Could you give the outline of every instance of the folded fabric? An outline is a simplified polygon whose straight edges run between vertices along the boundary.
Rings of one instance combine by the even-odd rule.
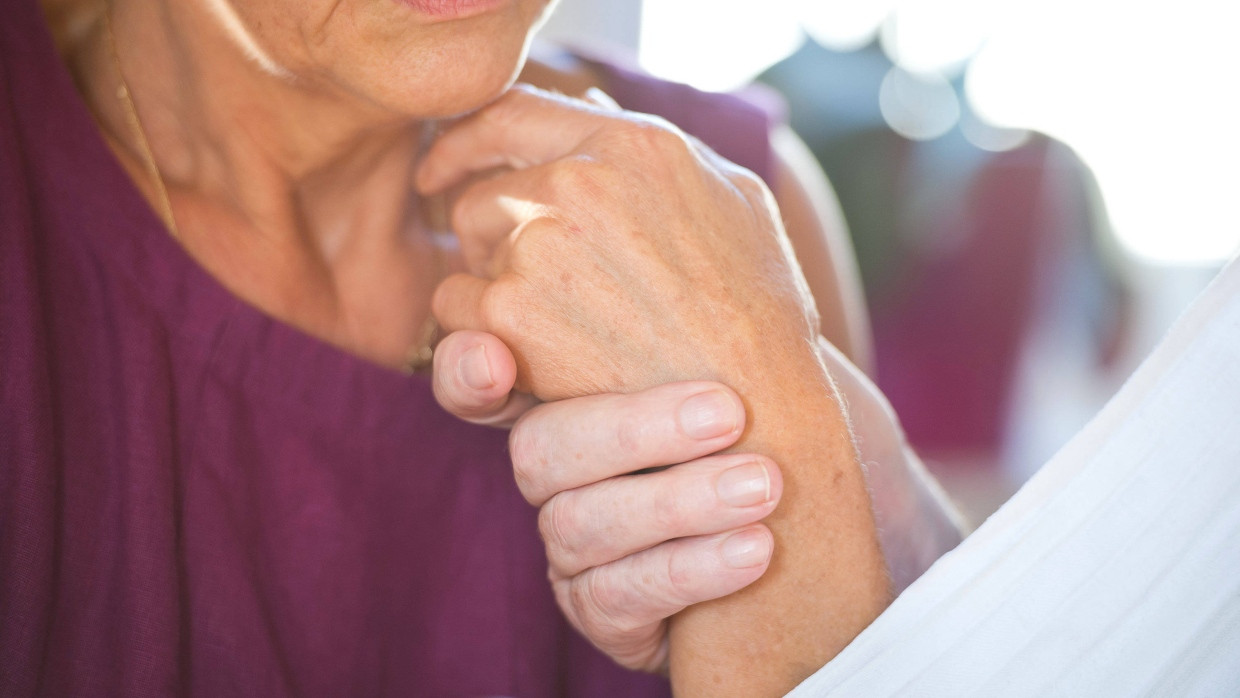
[[[1240,695],[1240,262],[1232,260],[1101,413],[967,540],[937,563],[835,659],[788,694],[796,698],[815,696],[1209,696]]]

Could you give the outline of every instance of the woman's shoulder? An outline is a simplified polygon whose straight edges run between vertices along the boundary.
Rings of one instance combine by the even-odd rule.
[[[704,142],[722,156],[755,172],[770,184],[776,169],[770,136],[773,127],[783,122],[783,101],[771,90],[755,86],[733,93],[715,93],[655,77],[638,68],[631,57],[621,52],[566,48],[542,44],[532,48],[531,58],[521,76],[523,81],[572,96],[582,96],[591,86],[603,90],[625,109],[660,116]]]

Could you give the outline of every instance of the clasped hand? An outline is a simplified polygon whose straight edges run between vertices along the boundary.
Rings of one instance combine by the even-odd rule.
[[[457,415],[483,424],[513,425],[510,442],[517,484],[539,513],[556,600],[572,624],[605,652],[626,666],[651,671],[667,669],[667,619],[688,605],[730,594],[760,578],[769,563],[774,541],[760,521],[773,511],[783,491],[779,466],[762,455],[720,452],[736,443],[746,428],[746,406],[729,384],[746,396],[800,381],[821,371],[816,312],[764,184],[663,122],[519,86],[501,99],[450,128],[432,147],[418,172],[417,187],[428,195],[466,183],[452,207],[452,222],[470,273],[450,276],[435,293],[434,313],[450,334],[436,350],[434,387],[441,404]],[[642,469],[669,465],[667,470],[632,474]]]
[[[689,604],[731,593],[761,576],[770,557],[772,537],[757,521],[772,511],[781,493],[780,471],[769,459],[750,454],[711,455],[734,444],[745,427],[745,410],[737,394],[719,384],[675,381],[724,378],[742,372],[772,345],[810,346],[817,314],[785,240],[767,189],[753,175],[728,163],[663,122],[520,86],[440,136],[417,173],[422,193],[436,194],[481,172],[503,171],[474,181],[457,196],[450,216],[470,273],[449,277],[434,295],[435,316],[452,334],[436,354],[436,386],[442,402],[460,415],[493,422],[513,419],[532,403],[529,397],[507,394],[513,378],[519,391],[547,401],[578,398],[533,409],[516,424],[510,440],[517,482],[539,513],[556,597],[571,623],[624,665],[654,671],[666,664],[666,618]],[[684,463],[663,472],[629,475],[638,469]]]

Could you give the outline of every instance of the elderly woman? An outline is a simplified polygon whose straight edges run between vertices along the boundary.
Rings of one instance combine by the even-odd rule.
[[[779,163],[770,174],[790,225],[791,244],[813,267],[805,284],[769,193],[760,181],[662,121],[621,112],[598,92],[583,102],[531,87],[511,88],[546,0],[205,0],[182,2],[15,0],[0,31],[0,227],[4,381],[0,425],[0,691],[6,695],[651,695],[667,690],[661,679],[621,669],[666,670],[687,695],[785,691],[841,648],[887,604],[888,576],[861,468],[835,385],[849,393],[864,459],[883,463],[871,479],[897,584],[923,569],[954,535],[879,400],[819,332],[851,351],[860,344],[808,184]],[[560,93],[581,94],[603,78],[584,63],[528,66],[527,80]],[[505,431],[478,424],[508,424],[525,414],[512,434],[513,485]],[[437,320],[447,332],[427,373]],[[599,650],[567,629],[556,604]],[[821,324],[809,289],[828,312]]]

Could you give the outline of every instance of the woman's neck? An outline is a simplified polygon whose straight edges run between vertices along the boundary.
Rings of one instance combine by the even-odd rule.
[[[116,1],[112,18],[116,60],[94,60],[96,85],[109,93],[109,78],[125,80],[160,174],[173,191],[190,192],[231,208],[270,235],[300,238],[309,233],[327,238],[330,248],[338,247],[342,221],[351,217],[347,209],[405,208],[408,177],[392,177],[413,167],[417,150],[419,129],[408,117],[393,114],[313,75],[294,74],[263,55],[225,13],[209,9],[226,3],[178,2],[170,3]]]
[[[113,150],[156,211],[161,211],[160,193],[149,175],[140,141],[128,122],[116,89],[125,82],[161,179],[166,183],[180,242],[199,263],[238,296],[277,318],[379,363],[400,366],[410,346],[422,336],[433,286],[460,265],[454,254],[427,235],[423,221],[444,219],[443,203],[418,201],[410,184],[426,125],[408,116],[391,112],[322,76],[281,66],[229,27],[230,18],[215,8],[217,0],[170,2],[111,0],[115,61],[98,0],[42,0],[57,42]],[[529,67],[525,80],[577,95],[598,80],[583,64],[563,60]]]
[[[198,2],[114,2],[109,29],[104,15],[77,14],[62,0],[48,8],[60,46],[109,143],[157,212],[161,209],[159,186],[150,176],[149,158],[167,191],[180,244],[232,292],[272,315],[381,364],[399,366],[423,329],[433,287],[451,265],[424,230],[421,206],[410,185],[424,126],[313,77],[276,72],[250,57],[206,4]],[[136,133],[117,91],[122,84],[128,88],[141,133]]]

